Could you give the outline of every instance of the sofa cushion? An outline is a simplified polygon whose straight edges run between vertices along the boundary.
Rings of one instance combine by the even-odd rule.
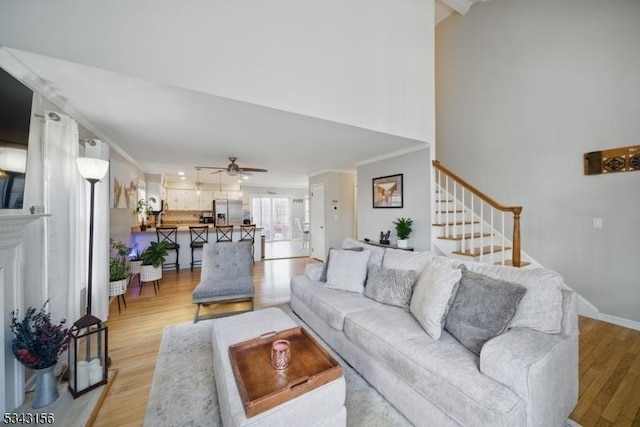
[[[421,275],[416,284],[410,304],[410,310],[411,312],[430,337],[436,340],[440,338],[447,312],[455,297],[460,279],[462,275],[461,270],[434,260],[425,261]]]
[[[365,296],[381,303],[397,306],[407,311],[409,310],[409,305],[413,292],[414,285],[416,284],[417,274],[415,270],[406,270],[388,269],[383,267],[373,266],[369,269],[365,290]]]
[[[507,266],[498,266],[479,263],[465,263],[469,270],[474,272],[521,285],[528,289],[518,307],[516,313],[510,324],[510,327],[526,327],[546,333],[557,333],[561,331],[563,312],[562,303],[563,299],[562,295],[563,279],[559,274],[551,270],[543,268],[527,269],[516,268]]]
[[[388,268],[404,270],[414,270],[420,275],[426,261],[433,259],[435,255],[433,252],[423,251],[409,251],[397,249],[387,249],[385,253],[382,265],[383,267]]]
[[[369,257],[369,251],[364,250],[360,252],[340,249],[331,251],[331,258],[328,265],[326,286],[329,288],[362,294],[364,291],[364,286],[367,275],[367,264]]]
[[[330,260],[331,252],[335,248],[330,248],[325,262],[324,263],[322,271],[320,276],[318,280],[324,282],[328,281],[327,280],[327,272]],[[352,248],[342,248],[346,250],[358,251],[361,251],[365,248],[359,247],[356,247]]]
[[[342,332],[344,325],[345,317],[350,313],[379,306],[380,304],[372,300],[365,298],[358,294],[329,289],[321,282],[311,280],[304,276],[294,276],[291,281],[291,293],[313,310],[315,314],[328,324],[334,329]]]
[[[524,286],[492,278],[484,275],[469,271],[463,265],[461,268],[462,274],[455,298],[446,318],[445,329],[451,333],[460,343],[476,354],[480,354],[483,345],[490,339],[503,333],[508,327],[515,314],[517,307],[527,290]]]
[[[364,350],[373,358],[395,372],[401,379],[409,384],[446,413],[456,415],[456,422],[462,425],[522,425],[525,409],[524,403],[515,393],[496,381],[482,374],[479,370],[479,358],[464,347],[446,332],[442,332],[441,340],[435,340],[428,336],[412,315],[396,307],[379,304],[376,308],[354,312],[347,315],[344,331],[350,341]]]
[[[369,251],[370,254],[367,266],[369,268],[374,265],[382,266],[383,258],[385,254],[385,248],[380,247],[357,241],[351,238],[345,238],[341,245],[341,249],[350,249],[354,248],[361,247],[365,250]]]

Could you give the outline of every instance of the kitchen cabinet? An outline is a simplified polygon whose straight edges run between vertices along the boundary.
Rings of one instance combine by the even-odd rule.
[[[167,200],[167,191],[165,183],[165,179],[164,175],[156,174],[145,174],[146,188],[146,196],[148,201],[152,198],[156,200],[155,202],[149,202],[149,205],[153,211],[158,211],[162,209],[161,204],[162,200]]]

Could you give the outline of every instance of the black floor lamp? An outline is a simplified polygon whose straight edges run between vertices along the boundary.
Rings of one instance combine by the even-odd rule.
[[[88,257],[88,269],[86,314],[76,321],[71,328],[71,336],[68,354],[69,358],[69,380],[68,387],[74,398],[102,385],[107,383],[108,333],[107,326],[98,318],[91,314],[92,304],[93,244],[95,184],[105,176],[108,170],[109,162],[104,160],[92,158],[78,158],[77,163],[80,173],[90,184],[89,248]]]

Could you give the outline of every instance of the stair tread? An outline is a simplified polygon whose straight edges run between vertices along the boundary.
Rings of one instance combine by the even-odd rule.
[[[477,256],[489,254],[491,253],[491,245],[480,248],[471,248],[464,251],[454,251],[451,253],[459,255],[476,257]],[[510,247],[493,246],[493,253],[511,249]],[[482,252],[481,251],[482,248]]]
[[[461,222],[463,221],[459,221],[455,223],[435,223],[431,225],[435,226],[439,226],[437,227],[449,225],[452,226],[458,225],[462,225],[463,223],[468,225],[473,224],[477,224],[480,222],[478,221],[467,221]]]
[[[457,210],[453,210],[441,211],[436,211],[436,214],[440,214],[455,213],[461,213],[465,212],[461,209]]]
[[[447,240],[457,240],[470,239],[471,237],[471,233],[466,233],[464,236],[460,234],[453,235],[449,236],[443,236],[437,237],[438,239]],[[485,237],[489,237],[493,234],[491,233],[481,233],[477,232],[479,233],[474,233],[473,237],[476,238]]]

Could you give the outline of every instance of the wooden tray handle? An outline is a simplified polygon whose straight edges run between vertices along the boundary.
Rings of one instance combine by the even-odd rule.
[[[305,376],[290,382],[287,387],[288,390],[291,390],[295,388],[305,384],[310,381],[310,380],[309,376]]]
[[[271,336],[275,336],[277,332],[275,331],[272,331],[261,334],[258,338],[261,339],[266,338]]]

